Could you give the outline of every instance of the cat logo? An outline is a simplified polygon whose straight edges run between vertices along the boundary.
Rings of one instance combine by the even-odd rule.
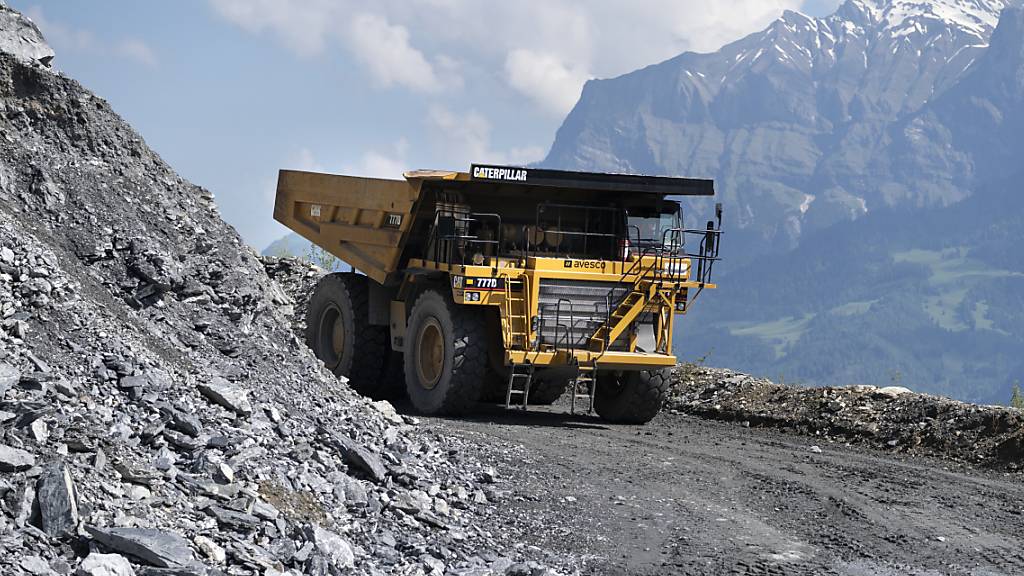
[[[472,176],[474,179],[497,180],[501,181],[526,182],[528,177],[528,171],[520,168],[482,166],[472,166]]]

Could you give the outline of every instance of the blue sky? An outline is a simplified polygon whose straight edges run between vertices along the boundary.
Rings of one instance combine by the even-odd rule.
[[[689,50],[709,51],[766,25],[786,8],[821,16],[833,10],[840,0],[648,0],[629,2],[609,0],[525,0],[503,3],[466,0],[180,0],[174,2],[34,0],[9,0],[9,4],[37,21],[57,55],[54,66],[109,101],[182,176],[215,192],[222,214],[252,245],[260,249],[287,232],[270,218],[277,169],[294,168],[390,177],[412,168],[466,168],[472,161],[520,164],[542,159],[586,78],[616,76]]]

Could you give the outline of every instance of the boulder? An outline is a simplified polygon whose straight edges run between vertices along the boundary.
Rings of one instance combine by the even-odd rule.
[[[387,471],[381,459],[356,441],[343,435],[335,434],[321,427],[320,432],[325,441],[337,449],[348,465],[365,473],[369,479],[379,484],[385,481]]]
[[[19,370],[9,364],[0,362],[0,399],[2,399],[6,392],[20,381],[21,375]]]
[[[354,566],[355,559],[353,551],[349,543],[339,535],[335,533],[317,526],[313,526],[307,530],[307,536],[313,543],[316,549],[331,566],[339,570],[350,568]]]
[[[52,537],[62,537],[75,532],[79,521],[77,494],[68,467],[62,464],[48,466],[38,481],[37,487],[36,500],[39,510],[42,529]]]
[[[118,554],[103,554],[94,552],[84,559],[77,570],[77,576],[135,576],[135,572],[128,560]]]
[[[48,67],[55,55],[52,48],[48,45],[39,29],[31,20],[6,6],[0,5],[0,51],[6,52],[27,63],[38,63]]]
[[[129,555],[149,564],[161,568],[174,568],[190,566],[194,561],[194,556],[185,539],[178,535],[154,529],[132,528],[113,528],[105,529],[87,525],[86,530],[96,541],[107,549]]]
[[[27,451],[0,444],[0,472],[16,472],[28,469],[35,465],[35,456]]]
[[[240,415],[247,416],[252,413],[252,406],[248,398],[248,393],[244,390],[234,385],[227,380],[221,377],[212,377],[210,381],[204,384],[200,384],[198,388],[205,397],[217,404]]]

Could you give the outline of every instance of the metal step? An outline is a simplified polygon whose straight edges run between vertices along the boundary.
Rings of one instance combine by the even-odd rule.
[[[576,376],[570,384],[571,398],[571,402],[570,413],[576,415],[576,409],[577,401],[582,400],[586,400],[588,404],[587,414],[594,414],[594,402],[596,395],[596,387],[597,383],[596,372],[596,368],[593,364],[587,363],[582,363],[578,365],[578,371]],[[585,390],[585,394],[580,392],[581,388]]]
[[[507,388],[505,407],[507,409],[511,408],[513,396],[515,395],[522,396],[521,409],[526,410],[528,406],[528,399],[534,373],[534,364],[513,364],[510,370]],[[519,386],[515,386],[518,382]]]

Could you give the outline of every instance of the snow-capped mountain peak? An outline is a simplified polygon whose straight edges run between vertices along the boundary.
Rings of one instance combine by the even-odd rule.
[[[1001,11],[1013,2],[1013,0],[849,0],[875,23],[896,32],[908,29],[913,30],[918,26],[921,20],[937,20],[982,37],[987,37],[997,24]]]

